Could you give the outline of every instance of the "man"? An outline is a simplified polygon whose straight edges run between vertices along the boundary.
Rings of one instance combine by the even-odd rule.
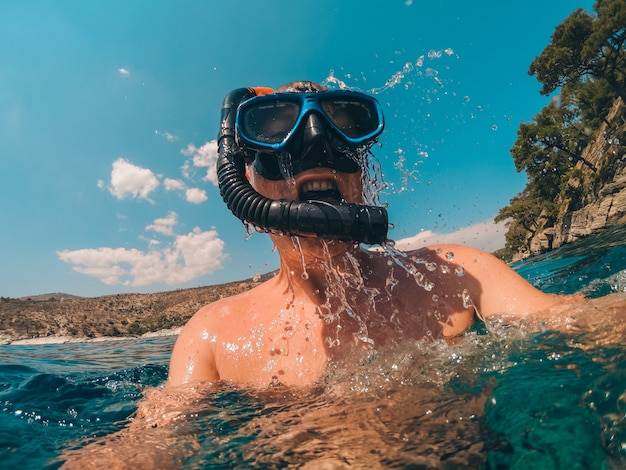
[[[375,99],[357,92],[328,92],[324,87],[310,82],[296,82],[277,89],[241,89],[226,97],[223,112],[218,173],[222,195],[235,215],[269,233],[281,259],[278,275],[252,290],[205,306],[185,325],[174,348],[169,369],[168,386],[219,381],[242,385],[266,386],[278,383],[298,386],[310,384],[324,376],[327,366],[355,349],[374,348],[405,339],[435,339],[456,337],[480,318],[498,314],[517,316],[562,307],[573,299],[541,293],[494,256],[470,247],[451,245],[430,246],[408,253],[396,253],[390,246],[383,250],[364,249],[359,242],[386,245],[387,216],[383,208],[364,204],[366,154],[383,129],[382,111]]]
[[[178,435],[177,426],[185,426],[187,413],[206,397],[213,382],[264,387],[272,385],[303,386],[319,381],[333,363],[350,367],[352,354],[406,340],[456,338],[479,318],[494,315],[521,316],[538,312],[554,314],[569,307],[577,298],[543,294],[498,259],[480,250],[454,245],[433,246],[406,253],[397,252],[386,243],[387,211],[371,204],[366,168],[367,152],[383,129],[382,113],[375,99],[359,93],[326,91],[323,87],[309,82],[297,82],[278,89],[239,89],[225,98],[219,142],[218,178],[222,195],[231,210],[244,221],[268,232],[280,256],[279,274],[250,291],[209,304],[198,311],[181,332],[172,354],[166,386],[146,391],[132,422],[120,431],[81,448],[63,452],[64,468],[94,468],[106,462],[109,468],[176,468],[200,447]],[[386,245],[382,250],[363,249],[359,243]],[[355,449],[368,459],[372,454],[369,442],[365,449]],[[310,463],[321,468],[326,456]],[[342,462],[336,462],[327,468],[342,468]],[[319,411],[334,413],[333,407]]]

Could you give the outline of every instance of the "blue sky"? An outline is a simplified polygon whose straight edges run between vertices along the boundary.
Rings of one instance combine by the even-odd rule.
[[[520,123],[529,120],[548,103],[534,77],[526,75],[530,62],[545,48],[556,26],[579,6],[591,10],[592,1],[550,1],[378,0],[160,1],[34,1],[0,3],[0,159],[2,163],[0,253],[0,296],[18,297],[58,291],[87,296],[129,292],[150,292],[239,280],[276,269],[278,259],[266,234],[247,236],[242,224],[224,206],[214,181],[215,141],[221,100],[229,90],[244,86],[276,86],[298,79],[339,83],[376,94],[385,109],[386,129],[375,152],[389,186],[381,198],[390,205],[391,237],[413,244],[439,238],[491,248],[503,241],[502,229],[491,225],[494,215],[525,186],[525,175],[516,173],[509,151]]]

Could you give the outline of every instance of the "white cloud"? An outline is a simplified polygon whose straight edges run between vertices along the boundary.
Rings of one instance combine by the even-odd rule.
[[[206,191],[202,189],[198,188],[188,188],[183,181],[167,178],[164,181],[165,189],[169,191],[176,190],[185,191],[185,198],[187,202],[195,204],[199,204],[206,201],[208,199]]]
[[[428,230],[407,238],[396,240],[395,247],[402,251],[408,251],[422,247],[437,244],[445,244],[450,243],[466,245],[478,248],[488,252],[492,252],[504,247],[505,243],[505,234],[507,230],[504,221],[497,224],[491,221],[486,221],[465,227],[455,232],[446,234],[439,234]]]
[[[206,191],[198,188],[191,188],[186,191],[186,200],[191,203],[198,204],[202,203],[208,199]]]
[[[155,130],[155,134],[164,138],[168,141],[171,142],[178,140],[178,136],[175,135],[170,133],[171,132],[164,132],[157,130]]]
[[[122,77],[126,77],[130,75],[130,71],[125,68],[120,68],[119,67],[118,72]]]
[[[157,178],[151,170],[137,166],[120,157],[112,165],[110,193],[119,199],[123,199],[126,197],[145,199],[151,202],[148,196],[159,186],[159,182]]]
[[[186,161],[181,168],[181,172],[184,177],[188,179],[191,179],[192,177],[190,170],[190,162],[188,161]],[[180,151],[183,152],[185,151]]]
[[[149,225],[144,228],[147,230],[152,230],[158,233],[165,235],[172,236],[174,227],[178,221],[178,215],[174,212],[170,212],[167,217],[163,218],[158,218],[154,220],[153,224]]]
[[[199,148],[192,144],[189,144],[186,149],[181,150],[181,154],[192,157],[193,166],[201,168],[207,168],[207,172],[203,179],[205,181],[209,181],[216,186],[218,186],[216,170],[216,166],[218,155],[217,140],[213,140],[206,143]]]
[[[167,191],[176,190],[184,190],[186,189],[186,185],[182,181],[170,178],[166,178],[164,181],[164,186]]]
[[[217,237],[217,231],[202,231],[197,227],[187,235],[178,235],[173,243],[162,249],[144,252],[134,249],[104,247],[95,249],[67,250],[58,251],[57,254],[62,261],[75,265],[73,269],[80,273],[98,278],[104,283],[110,285],[143,286],[159,283],[171,285],[184,283],[198,277],[212,273],[222,267],[224,242]]]

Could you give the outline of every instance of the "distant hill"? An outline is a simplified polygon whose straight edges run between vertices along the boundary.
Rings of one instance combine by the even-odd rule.
[[[30,301],[28,300],[36,301],[59,300],[79,299],[83,297],[65,293],[49,293],[47,294],[43,294],[32,296],[28,296],[19,298],[18,300],[23,300]]]
[[[218,285],[148,294],[120,294],[89,298],[60,293],[38,295],[16,299],[0,297],[0,343],[9,343],[16,340],[60,336],[75,338],[95,338],[105,336],[119,337],[136,336],[151,332],[183,326],[195,312],[205,305],[216,300],[243,292],[257,285],[275,274],[271,273],[259,278]]]

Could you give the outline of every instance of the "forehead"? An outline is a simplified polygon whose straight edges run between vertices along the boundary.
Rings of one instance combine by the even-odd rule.
[[[288,92],[305,93],[317,91],[329,91],[326,87],[317,83],[308,81],[297,81],[295,82],[291,82],[287,84],[283,85],[276,90],[276,92]]]

